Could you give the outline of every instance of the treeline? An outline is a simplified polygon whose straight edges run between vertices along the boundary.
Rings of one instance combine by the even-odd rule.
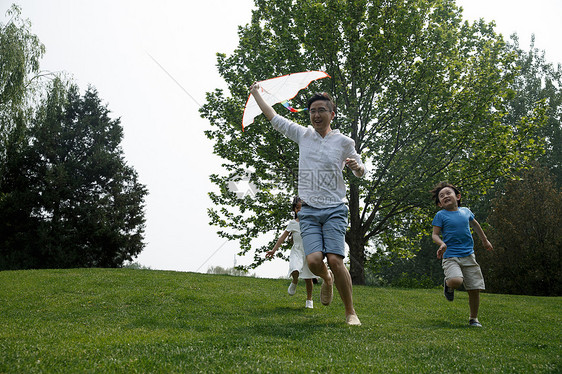
[[[12,269],[89,267],[119,267],[139,254],[144,247],[144,200],[148,189],[138,181],[137,172],[125,162],[120,144],[123,138],[123,130],[118,119],[111,118],[109,110],[102,103],[95,88],[89,86],[82,95],[77,86],[55,75],[41,72],[39,62],[45,50],[38,37],[30,32],[30,22],[22,19],[20,7],[13,5],[7,13],[8,22],[0,26],[0,270]]]
[[[562,296],[562,205],[562,67],[546,61],[544,51],[536,50],[533,42],[528,53],[519,48],[518,41],[514,35],[510,47],[518,57],[517,61],[520,73],[512,86],[515,96],[510,102],[507,121],[514,121],[524,115],[530,104],[542,101],[547,104],[546,110],[547,122],[540,132],[546,144],[543,154],[512,179],[498,179],[492,192],[475,200],[462,201],[474,211],[480,223],[484,222],[484,229],[495,248],[492,252],[485,251],[480,245],[480,241],[475,236],[476,254],[484,275],[488,292],[552,296]],[[367,284],[404,287],[434,287],[442,285],[443,277],[440,261],[436,260],[436,248],[428,231],[409,256],[398,255],[391,251],[385,254],[376,253],[371,256],[367,272]]]
[[[243,133],[239,126],[250,83],[296,71],[324,70],[332,77],[314,82],[313,90],[329,92],[338,104],[332,127],[351,137],[369,171],[360,179],[345,171],[349,219],[346,241],[349,249],[349,270],[354,284],[385,284],[403,286],[442,286],[443,274],[431,239],[432,219],[437,210],[428,191],[444,180],[461,188],[463,204],[473,211],[496,249],[488,255],[476,250],[486,276],[488,291],[545,295],[560,295],[561,255],[560,188],[562,181],[562,69],[545,60],[545,54],[532,46],[528,52],[520,48],[516,37],[508,40],[494,30],[495,24],[481,19],[474,22],[465,21],[461,8],[449,0],[315,2],[296,0],[287,8],[282,0],[258,1],[250,23],[239,28],[239,45],[230,55],[218,54],[217,67],[229,88],[229,93],[218,89],[210,93],[200,112],[212,128],[204,133],[214,143],[213,152],[224,160],[224,174],[213,174],[209,180],[218,188],[208,193],[214,205],[208,210],[209,220],[221,237],[240,242],[240,254],[253,254],[253,263],[244,267],[249,270],[261,265],[276,239],[262,246],[261,240],[267,232],[275,239],[291,214],[287,203],[297,192],[298,146],[271,128],[271,124],[260,115]],[[253,198],[239,196],[227,187],[247,174],[258,190]],[[294,121],[306,126],[310,119],[306,113],[289,114]],[[306,106],[304,92],[293,98],[295,106]]]

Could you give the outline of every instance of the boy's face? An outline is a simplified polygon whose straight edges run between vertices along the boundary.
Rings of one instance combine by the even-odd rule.
[[[438,198],[439,198],[439,202],[438,206],[444,209],[449,210],[458,210],[458,202],[462,196],[459,194],[455,194],[455,191],[449,187],[445,187],[439,191]]]
[[[311,123],[315,130],[321,133],[330,127],[330,124],[335,115],[335,113],[331,110],[329,105],[327,101],[323,100],[316,100],[311,104],[309,109],[310,119]]]

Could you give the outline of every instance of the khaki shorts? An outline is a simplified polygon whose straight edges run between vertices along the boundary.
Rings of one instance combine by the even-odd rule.
[[[474,253],[466,257],[456,257],[444,258],[442,261],[442,265],[445,275],[445,279],[456,278],[463,278],[464,286],[466,290],[485,290],[485,285],[482,273],[479,265],[476,261]]]

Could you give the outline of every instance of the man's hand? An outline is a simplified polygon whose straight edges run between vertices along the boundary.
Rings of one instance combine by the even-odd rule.
[[[260,94],[260,88],[261,88],[257,82],[250,86],[250,92],[255,98],[256,94]]]
[[[356,160],[351,158],[347,158],[345,161],[346,166],[350,167],[350,169],[354,171],[354,174],[358,176],[362,176],[364,172],[364,171],[363,167],[358,164]]]
[[[256,82],[250,86],[250,92],[253,97],[263,113],[270,122],[276,114],[277,114],[271,105],[267,104],[264,100],[261,95],[262,90],[259,84]]]

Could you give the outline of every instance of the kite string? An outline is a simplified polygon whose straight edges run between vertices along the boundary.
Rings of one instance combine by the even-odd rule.
[[[277,96],[265,89],[266,88],[261,87],[263,91],[273,97],[277,100],[279,101],[277,102],[281,102],[283,100],[280,100]]]
[[[296,109],[289,105],[289,99],[285,100],[282,100],[278,97],[267,90],[265,88],[261,87],[264,92],[265,92],[276,99],[278,103],[282,104],[284,107],[290,111],[295,113],[303,111],[308,110],[308,108],[302,108]]]

